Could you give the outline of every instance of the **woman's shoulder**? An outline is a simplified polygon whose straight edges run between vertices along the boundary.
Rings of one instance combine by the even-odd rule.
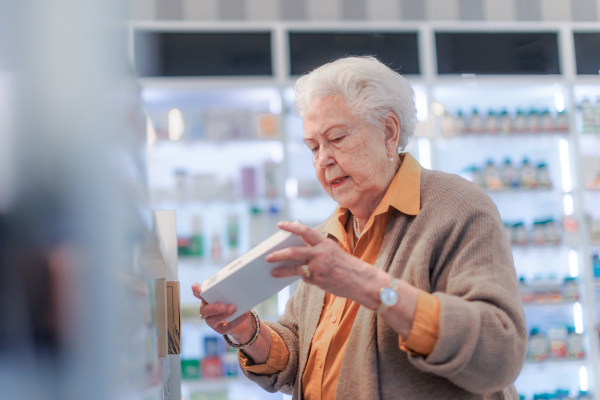
[[[496,214],[498,213],[497,207],[488,194],[477,185],[458,175],[432,170],[422,170],[421,189],[421,209],[432,207],[456,211],[462,210],[468,212],[487,211]]]

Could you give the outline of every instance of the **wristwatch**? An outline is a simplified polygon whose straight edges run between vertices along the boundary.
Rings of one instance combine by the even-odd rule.
[[[389,286],[384,287],[379,290],[379,294],[381,302],[381,304],[376,311],[376,312],[380,314],[384,312],[387,308],[396,304],[399,298],[399,297],[396,291],[398,287],[399,281],[398,279],[392,278]]]

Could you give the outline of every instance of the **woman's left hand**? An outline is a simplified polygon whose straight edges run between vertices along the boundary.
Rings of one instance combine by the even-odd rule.
[[[378,307],[377,299],[371,300],[373,296],[371,293],[388,284],[390,279],[385,272],[343,251],[335,241],[323,236],[316,231],[300,223],[280,222],[278,225],[280,229],[300,236],[308,246],[288,248],[271,253],[265,258],[269,262],[278,262],[288,260],[294,260],[298,263],[292,266],[276,268],[270,273],[275,277],[301,276],[306,283],[313,284],[334,295],[354,300],[369,308]],[[303,265],[307,266],[310,273],[308,277],[303,269]]]

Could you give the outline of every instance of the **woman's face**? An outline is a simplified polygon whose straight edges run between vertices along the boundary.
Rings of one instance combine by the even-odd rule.
[[[351,209],[358,218],[367,218],[380,202],[391,180],[395,171],[389,160],[391,153],[386,147],[386,127],[377,128],[353,116],[343,98],[337,95],[311,100],[311,107],[306,111],[303,119],[304,125],[304,142],[312,153],[316,176],[325,190],[341,207]]]

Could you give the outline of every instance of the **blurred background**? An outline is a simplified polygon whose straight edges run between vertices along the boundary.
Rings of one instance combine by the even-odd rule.
[[[298,219],[314,227],[328,217],[336,206],[315,179],[309,150],[302,144],[302,121],[293,114],[293,86],[297,77],[331,60],[350,55],[373,55],[405,76],[414,88],[419,121],[415,135],[406,149],[425,167],[458,174],[485,188],[498,207],[512,248],[530,335],[527,361],[515,385],[525,399],[600,398],[600,257],[600,0],[130,0],[126,1],[22,0],[0,2],[0,385],[4,399],[177,399],[196,400],[289,399],[280,393],[268,394],[240,374],[236,354],[200,320],[190,284],[202,281],[275,232],[277,221]],[[181,354],[167,354],[161,347],[157,278],[181,282]],[[257,307],[262,319],[277,319],[295,288],[293,284]],[[153,210],[175,210],[170,231]]]

